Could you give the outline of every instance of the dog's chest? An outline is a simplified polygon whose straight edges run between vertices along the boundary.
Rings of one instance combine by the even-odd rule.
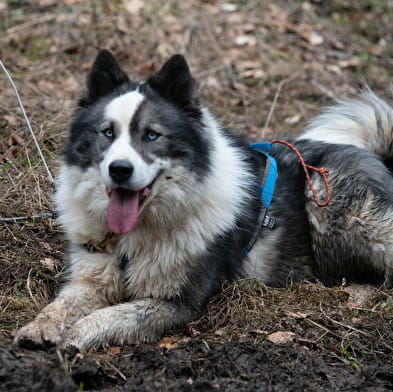
[[[119,243],[119,248],[120,254],[124,255],[122,266],[125,277],[125,291],[129,297],[142,298],[148,297],[169,299],[180,294],[182,289],[187,282],[189,273],[191,266],[191,257],[177,246],[175,242],[163,240],[162,238],[147,238],[142,235],[131,235]]]

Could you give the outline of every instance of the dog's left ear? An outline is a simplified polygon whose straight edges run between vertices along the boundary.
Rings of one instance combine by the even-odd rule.
[[[156,74],[152,75],[147,81],[148,85],[164,98],[173,103],[190,114],[195,114],[199,113],[199,104],[198,97],[195,85],[195,81],[190,72],[187,62],[182,55],[177,54],[171,57]]]
[[[101,50],[98,54],[89,73],[86,81],[87,89],[80,99],[79,102],[79,106],[84,107],[93,103],[98,99],[108,94],[109,94],[122,84],[129,81],[127,74],[121,69],[118,63],[112,54],[112,53],[107,50]]]

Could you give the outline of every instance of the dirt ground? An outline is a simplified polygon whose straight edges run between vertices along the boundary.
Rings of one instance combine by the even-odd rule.
[[[0,0],[0,58],[13,76],[35,132],[51,171],[55,174],[70,115],[83,85],[85,76],[98,50],[104,47],[112,50],[133,78],[142,79],[159,68],[165,59],[177,52],[185,55],[198,82],[202,101],[219,117],[237,132],[253,136],[270,137],[277,134],[296,134],[321,107],[337,99],[353,96],[365,80],[383,98],[390,98],[393,72],[393,4],[391,0],[233,1],[127,0],[96,1],[68,0]],[[180,331],[174,331],[157,344],[110,348],[67,357],[54,349],[47,351],[30,351],[10,346],[15,330],[30,320],[55,295],[64,276],[65,243],[60,229],[52,219],[29,219],[15,223],[0,221],[0,389],[10,391],[73,391],[77,390],[172,391],[327,391],[393,391],[393,291],[373,287],[344,285],[331,288],[305,282],[281,289],[269,289],[252,280],[234,283],[213,299],[204,315]],[[51,211],[52,187],[27,129],[13,91],[4,75],[0,70],[0,217],[31,216]]]

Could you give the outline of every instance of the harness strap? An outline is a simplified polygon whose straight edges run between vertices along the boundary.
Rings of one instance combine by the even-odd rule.
[[[266,159],[266,165],[264,177],[261,186],[257,185],[261,196],[261,201],[265,208],[269,208],[272,199],[277,178],[277,163],[275,159],[265,151],[273,152],[271,143],[253,143],[249,145],[253,149],[265,155]]]
[[[272,143],[251,143],[250,147],[266,156],[266,163],[264,176],[261,185],[255,183],[256,186],[260,194],[261,202],[263,206],[258,217],[256,230],[254,232],[247,245],[243,250],[243,254],[247,255],[254,245],[257,240],[262,227],[268,227],[269,229],[273,229],[275,225],[275,218],[269,215],[268,212],[273,196],[277,177],[277,163],[275,159],[265,151],[272,151]]]

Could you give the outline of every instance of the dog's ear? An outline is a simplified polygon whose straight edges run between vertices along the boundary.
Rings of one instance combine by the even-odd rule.
[[[87,89],[81,97],[79,101],[79,106],[84,107],[94,103],[97,99],[110,93],[124,83],[129,81],[127,74],[122,70],[113,55],[107,50],[101,50],[98,54],[88,75],[86,83]]]
[[[182,55],[177,54],[171,57],[162,67],[158,72],[150,77],[146,83],[161,96],[187,112],[190,114],[195,114],[199,113],[199,103],[194,79],[191,74],[187,63]]]

